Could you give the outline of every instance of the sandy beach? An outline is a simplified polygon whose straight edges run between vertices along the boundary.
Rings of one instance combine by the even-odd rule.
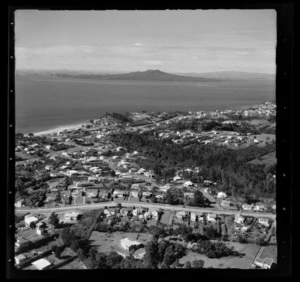
[[[49,135],[49,134],[61,132],[65,130],[75,130],[81,128],[82,126],[88,124],[86,123],[82,123],[78,124],[68,125],[58,127],[51,129],[43,131],[38,132],[34,132],[35,137],[36,136]]]

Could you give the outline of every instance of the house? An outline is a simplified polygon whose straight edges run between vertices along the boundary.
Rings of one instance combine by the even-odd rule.
[[[267,218],[259,218],[258,221],[259,223],[267,227],[269,226],[269,219]]]
[[[130,194],[132,197],[137,198],[138,198],[138,191],[131,191]]]
[[[196,214],[192,212],[191,213],[191,221],[196,221]]]
[[[119,197],[123,196],[123,194],[127,191],[123,190],[115,190],[113,193],[114,196],[118,196]]]
[[[64,216],[64,221],[67,222],[73,222],[77,221],[82,214],[81,212],[75,211],[71,211],[73,212],[66,213]]]
[[[143,197],[151,197],[152,195],[152,193],[150,192],[144,192],[142,193]]]
[[[39,235],[44,235],[46,232],[46,228],[45,230],[46,226],[46,223],[43,221],[36,224],[36,233]]]
[[[111,212],[107,209],[104,209],[103,213],[108,217],[111,216]]]
[[[204,194],[205,193],[209,194],[210,192],[209,188],[205,188],[204,190]]]
[[[189,187],[194,185],[191,181],[187,181],[183,184],[184,186],[185,187]]]
[[[25,225],[26,227],[30,227],[30,226],[31,223],[35,223],[39,220],[37,218],[29,214],[30,215],[26,215],[24,218]]]
[[[236,214],[235,217],[235,222],[239,224],[243,224],[243,223],[245,219],[244,217],[239,214]]]
[[[244,204],[242,206],[243,211],[244,210],[252,210],[253,206],[252,205]]]
[[[257,258],[259,259],[255,259],[254,264],[254,265],[260,267],[258,268],[267,269],[271,269],[273,263],[273,259],[269,258],[265,258],[263,259]]]
[[[129,251],[129,247],[133,245],[138,245],[141,243],[138,241],[133,241],[127,238],[123,238],[125,239],[120,240],[121,247],[127,251]]]
[[[173,179],[175,181],[183,179],[179,176],[175,176]]]
[[[53,170],[53,166],[51,165],[46,165],[45,168],[45,170]]]
[[[166,191],[171,188],[170,184],[166,184],[166,185],[160,187],[160,190],[164,192],[168,192]]]
[[[22,203],[23,205],[24,199],[22,199],[20,200],[15,203],[15,207],[18,207],[19,208],[23,206]]]
[[[15,256],[15,261],[17,265],[21,264],[26,260],[26,256],[22,254],[17,255],[19,256]]]
[[[144,172],[144,175],[147,176],[147,177],[152,179],[156,177],[154,173],[150,172]]]
[[[39,270],[44,270],[50,267],[51,265],[51,263],[47,260],[43,258],[41,259],[40,259],[32,263],[32,265],[33,265]]]
[[[137,173],[140,174],[144,174],[146,170],[142,168],[140,168]]]
[[[193,198],[194,198],[194,193],[186,192],[185,194],[184,192],[184,197]]]
[[[128,171],[131,172],[137,172],[137,169],[136,168],[132,168]]]
[[[137,190],[140,189],[140,184],[139,183],[135,183],[131,185],[131,189]]]
[[[36,233],[39,235],[45,235],[47,232],[45,228],[41,227],[36,229]]]
[[[162,195],[155,195],[155,198],[158,199],[163,199],[165,197]]]
[[[133,256],[135,257],[133,258],[139,259],[143,259],[144,256],[146,252],[145,253],[145,248],[141,248],[139,249],[135,252]]]
[[[225,208],[229,208],[231,204],[232,203],[228,200],[222,200],[221,205],[221,206]]]
[[[217,215],[215,214],[208,214],[207,217],[207,221],[211,222],[215,222],[217,217]]]
[[[181,219],[186,216],[186,212],[184,211],[180,211],[176,213],[176,217],[180,219]]]
[[[255,211],[264,211],[265,210],[265,206],[262,204],[257,204],[254,208]]]
[[[88,176],[88,181],[93,182],[99,181],[98,180],[98,178],[96,177],[90,176],[89,178]]]
[[[151,214],[154,219],[156,219],[158,217],[158,213],[155,209],[155,211],[152,211]]]
[[[121,215],[123,216],[127,216],[128,214],[128,209],[124,208],[123,207],[120,211]]]
[[[213,184],[213,182],[209,180],[204,180],[203,183],[205,186],[208,186]]]
[[[227,197],[226,193],[222,192],[220,192],[217,194],[217,198],[221,199],[225,199]]]

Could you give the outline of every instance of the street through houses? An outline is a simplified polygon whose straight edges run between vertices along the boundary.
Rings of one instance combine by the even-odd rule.
[[[263,213],[239,211],[232,210],[232,211],[204,208],[191,207],[183,206],[176,206],[161,204],[156,204],[144,202],[132,203],[130,202],[118,201],[115,202],[105,202],[93,204],[79,205],[75,205],[64,207],[42,208],[16,208],[15,211],[17,213],[22,213],[37,212],[41,213],[45,212],[46,213],[54,211],[57,212],[63,212],[76,209],[98,209],[106,207],[113,207],[120,203],[125,207],[133,207],[131,206],[140,207],[159,208],[167,210],[178,211],[186,211],[206,213],[222,214],[229,215],[240,214],[240,212],[243,216],[260,217],[274,219],[276,218],[276,215],[274,214]]]

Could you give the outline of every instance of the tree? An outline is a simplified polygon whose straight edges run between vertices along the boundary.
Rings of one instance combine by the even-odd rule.
[[[205,197],[203,195],[199,190],[196,190],[194,193],[194,197],[193,202],[194,206],[202,207],[206,206],[207,201]]]
[[[212,225],[211,226],[207,226],[205,229],[205,233],[204,231],[205,237],[206,235],[209,239],[213,239],[217,237],[218,236],[217,231]]]
[[[57,203],[61,203],[62,199],[60,191],[58,189],[58,192],[56,196],[55,201]]]
[[[55,227],[57,227],[59,223],[59,221],[58,214],[56,214],[53,212],[52,212],[49,217],[48,222],[51,224]]]
[[[167,204],[176,205],[177,205],[183,202],[183,192],[178,188],[171,188],[167,190],[166,195],[166,200]]]
[[[145,248],[145,250],[144,263],[147,268],[152,268],[152,267],[156,268],[159,262],[158,248],[158,244],[157,240],[150,240],[152,241],[148,242]]]
[[[195,268],[199,269],[204,267],[204,261],[202,260],[194,260],[192,263],[192,267]]]
[[[56,258],[61,259],[61,255],[65,248],[65,246],[56,246],[54,249],[54,254]]]
[[[116,252],[115,251],[111,251],[113,252],[110,252],[106,259],[106,265],[111,268],[116,265],[120,263],[122,261],[123,257]]]
[[[186,261],[184,267],[185,268],[192,268],[192,265],[190,261]]]

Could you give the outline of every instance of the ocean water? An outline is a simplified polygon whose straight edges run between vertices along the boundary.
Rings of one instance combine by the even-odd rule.
[[[26,133],[43,131],[65,125],[75,124],[99,117],[108,112],[142,111],[164,111],[187,110],[196,111],[221,110],[256,104],[268,100],[275,100],[275,82],[270,80],[247,80],[203,83],[193,82],[158,82],[124,81],[100,81],[81,79],[59,78],[34,75],[16,75],[15,83],[16,89],[16,132]]]

